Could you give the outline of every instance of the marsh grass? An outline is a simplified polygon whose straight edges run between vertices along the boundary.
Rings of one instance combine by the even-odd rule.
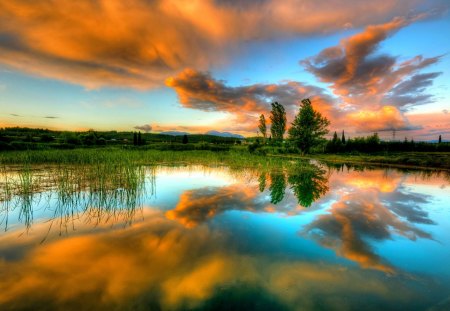
[[[8,230],[9,217],[10,213],[16,213],[20,222],[24,223],[26,228],[30,228],[33,221],[33,207],[37,207],[43,196],[46,197],[47,209],[52,205],[53,216],[50,221],[52,226],[56,219],[61,232],[65,231],[74,220],[86,215],[86,219],[97,224],[119,222],[130,224],[134,218],[137,210],[143,205],[143,198],[147,195],[152,195],[154,190],[154,177],[150,177],[149,193],[145,193],[145,185],[146,177],[154,173],[153,169],[148,170],[144,167],[134,163],[127,157],[104,162],[96,161],[89,164],[60,164],[43,166],[33,165],[31,157],[23,157],[25,162],[18,166],[9,166],[3,165],[1,170],[0,191],[0,223]]]
[[[251,155],[237,151],[232,151],[221,153],[206,151],[189,151],[177,152],[129,150],[114,149],[108,150],[81,149],[68,151],[62,150],[36,151],[1,154],[2,170],[0,185],[0,213],[3,217],[2,223],[8,228],[8,215],[14,212],[18,213],[20,220],[29,228],[33,222],[33,208],[42,197],[46,198],[46,208],[51,210],[50,229],[56,226],[61,234],[74,227],[75,221],[82,219],[94,225],[122,223],[129,226],[142,211],[145,198],[153,196],[156,190],[156,170],[162,167],[199,170],[204,170],[205,174],[210,170],[222,169],[235,178],[251,182],[258,179],[263,174],[278,172],[283,174],[312,169],[309,160],[290,160]]]
[[[216,152],[201,150],[184,151],[178,152],[170,151],[148,150],[103,149],[76,149],[74,150],[35,150],[16,152],[6,152],[0,153],[0,163],[4,165],[23,165],[27,164],[32,165],[52,164],[69,165],[88,165],[101,166],[130,164],[139,165],[172,165],[189,164],[193,165],[197,164],[206,165],[226,165],[230,167],[246,167],[271,166],[275,163],[279,163],[280,159],[249,154],[248,152],[239,149],[221,152]]]

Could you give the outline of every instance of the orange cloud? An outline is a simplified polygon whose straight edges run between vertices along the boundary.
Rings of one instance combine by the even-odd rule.
[[[349,301],[348,295],[368,295],[395,303],[412,301],[415,292],[399,285],[395,278],[386,284],[384,277],[334,265],[314,262],[286,260],[263,253],[241,253],[227,239],[227,235],[201,226],[188,230],[172,221],[165,219],[160,212],[147,210],[147,219],[126,229],[91,232],[73,237],[63,238],[40,245],[35,235],[21,259],[0,261],[2,280],[0,284],[0,307],[23,309],[36,308],[75,309],[82,303],[83,308],[99,310],[108,309],[123,309],[130,306],[151,306],[164,310],[175,310],[200,307],[205,301],[213,298],[226,288],[235,289],[239,294],[239,284],[244,284],[246,288],[254,287],[264,295],[270,295],[281,305],[298,306],[300,300],[307,311],[317,309],[316,297],[323,295],[335,297],[331,301],[321,300],[320,307],[335,306],[340,296],[344,296],[346,305],[352,304],[356,309],[360,309],[359,300]],[[17,234],[12,233],[2,239],[11,241],[10,246],[19,250]],[[36,229],[36,236],[46,231],[44,226],[41,231]]]
[[[176,76],[166,79],[166,85],[175,89],[178,95],[179,100],[183,107],[197,109],[207,111],[218,111],[228,113],[232,115],[233,119],[232,125],[227,125],[227,130],[242,130],[251,132],[255,127],[256,121],[261,113],[269,114],[271,108],[270,103],[277,101],[283,104],[286,109],[288,120],[292,120],[298,111],[299,101],[304,98],[311,98],[315,108],[330,118],[337,119],[340,114],[338,110],[335,106],[333,98],[326,94],[325,89],[294,81],[289,81],[277,84],[257,84],[234,87],[226,85],[224,81],[218,80],[213,77],[207,72],[202,72],[191,69],[185,69]]]
[[[377,3],[366,2],[357,4],[349,0],[337,0],[333,6],[325,5],[313,0],[292,0],[281,3],[275,0],[239,3],[204,0],[190,1],[157,0],[153,1],[135,0],[124,2],[117,0],[56,1],[29,1],[12,0],[0,2],[0,50],[2,54],[1,63],[22,71],[41,76],[59,79],[91,88],[106,86],[121,86],[139,88],[147,88],[161,85],[166,77],[185,67],[205,69],[210,65],[222,63],[234,46],[247,41],[269,39],[295,35],[330,32],[348,28],[349,21],[355,27],[383,21],[394,16],[406,14],[419,5],[435,5],[422,0],[411,0],[392,1],[381,6]]]
[[[375,189],[380,192],[394,192],[399,186],[401,182],[401,174],[394,172],[390,172],[384,171],[377,170],[373,171],[353,172],[345,178],[345,183],[352,186],[356,187],[358,189]]]
[[[419,129],[420,127],[416,126],[412,126],[405,116],[394,106],[384,106],[377,110],[360,110],[360,111],[347,114],[347,120],[349,124],[359,131],[374,131],[399,130],[406,130]]]
[[[409,108],[432,102],[436,99],[430,94],[425,93],[427,87],[431,86],[435,78],[439,76],[441,72],[423,73],[418,73],[423,69],[438,62],[443,56],[427,58],[419,55],[401,63],[397,61],[397,57],[386,54],[377,54],[376,51],[382,41],[389,37],[401,28],[419,19],[426,18],[426,13],[409,18],[397,17],[386,23],[367,26],[365,30],[341,41],[339,45],[327,48],[315,56],[301,61],[302,65],[322,81],[330,84],[335,94],[347,113],[348,119],[339,123],[344,126],[353,128],[358,131],[409,130],[418,128],[410,125],[405,113]],[[351,111],[360,111],[355,114]]]

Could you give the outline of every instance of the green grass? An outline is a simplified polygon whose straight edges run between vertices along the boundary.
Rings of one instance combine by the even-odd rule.
[[[244,148],[233,148],[229,151],[217,152],[205,150],[175,151],[149,150],[110,148],[95,149],[53,150],[37,150],[4,152],[0,153],[0,165],[32,165],[47,164],[70,165],[131,165],[178,165],[182,164],[201,165],[225,165],[232,168],[247,167],[251,168],[280,166],[280,158],[301,159],[316,159],[331,162],[382,164],[413,167],[425,167],[450,169],[450,153],[444,152],[409,152],[381,154],[317,154],[302,156],[293,154],[283,155],[271,155],[267,156],[251,154]]]
[[[428,153],[420,152],[402,152],[400,153],[378,154],[317,154],[304,156],[294,155],[281,155],[275,157],[295,159],[317,159],[326,162],[350,163],[377,165],[384,165],[409,168],[426,168],[450,170],[450,153],[446,152],[432,152]]]
[[[121,165],[125,164],[142,165],[178,165],[182,164],[219,165],[226,165],[232,167],[249,167],[270,166],[279,164],[280,160],[263,156],[251,155],[246,150],[238,149],[222,152],[217,152],[205,150],[179,151],[180,152],[153,150],[125,150],[117,148],[110,148],[108,149],[85,149],[63,150],[46,150],[16,151],[0,153],[0,164],[4,166],[23,165],[55,164],[62,165]]]
[[[57,201],[53,219],[58,219],[61,232],[72,220],[77,213],[89,215],[88,219],[96,223],[108,221],[117,222],[132,222],[145,197],[154,193],[155,171],[158,166],[173,166],[198,165],[207,169],[211,167],[225,167],[230,173],[259,179],[260,185],[265,184],[266,174],[281,174],[290,176],[289,183],[301,185],[292,189],[298,192],[298,197],[307,198],[303,190],[311,193],[312,186],[303,182],[308,180],[321,181],[316,178],[310,178],[308,172],[317,173],[317,167],[308,164],[310,159],[316,159],[331,163],[344,163],[360,165],[374,164],[385,164],[412,167],[425,167],[450,168],[449,153],[424,154],[420,153],[405,153],[386,155],[311,155],[304,157],[297,155],[266,156],[251,154],[242,148],[235,149],[225,152],[202,151],[196,150],[179,152],[151,150],[125,150],[118,148],[98,149],[54,150],[10,152],[0,153],[0,219],[0,223],[8,227],[8,216],[12,209],[20,208],[19,216],[29,229],[33,221],[33,205],[46,193],[50,193]],[[150,184],[150,191],[144,186]],[[277,193],[273,188],[270,193]]]

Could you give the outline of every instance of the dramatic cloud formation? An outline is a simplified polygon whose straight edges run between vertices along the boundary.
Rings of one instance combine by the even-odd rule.
[[[0,2],[0,41],[1,63],[20,70],[42,76],[59,79],[93,88],[104,86],[129,86],[137,88],[146,88],[161,85],[166,77],[179,70],[188,67],[207,69],[209,65],[224,62],[231,48],[244,42],[318,33],[329,33],[352,27],[360,27],[368,24],[384,22],[395,16],[404,15],[420,6],[424,11],[443,3],[441,0],[397,0],[381,5],[375,2],[358,2],[347,0],[335,0],[332,6],[313,0],[293,0],[281,2],[274,0],[236,2],[205,0],[193,1],[188,4],[184,1],[160,0],[153,1],[135,0],[125,2],[117,0],[55,1],[48,0],[35,1],[10,0]]]
[[[433,79],[440,75],[440,72],[422,73],[417,72],[439,61],[441,56],[426,58],[419,55],[399,64],[396,56],[375,53],[380,43],[401,28],[415,21],[421,16],[413,18],[395,18],[388,23],[369,26],[362,32],[341,41],[340,45],[324,49],[318,55],[302,61],[301,64],[323,82],[330,83],[335,95],[339,97],[347,111],[357,110],[348,115],[350,123],[358,130],[365,131],[402,130],[415,129],[409,123],[403,113],[412,107],[429,103],[434,101],[433,95],[423,93],[428,86],[432,85]]]
[[[288,119],[291,120],[297,111],[299,99],[310,97],[316,108],[332,121],[332,127],[367,132],[393,130],[414,130],[422,127],[412,125],[404,114],[409,108],[435,101],[434,97],[424,92],[441,72],[419,73],[417,72],[439,61],[441,56],[426,58],[419,55],[399,63],[396,56],[375,53],[380,43],[401,28],[425,16],[421,15],[409,18],[395,18],[387,23],[369,26],[363,31],[343,40],[339,45],[325,49],[315,56],[304,60],[300,63],[323,82],[329,83],[336,97],[331,96],[322,88],[295,81],[289,81],[276,84],[256,84],[233,87],[226,85],[225,81],[215,79],[209,73],[186,69],[177,75],[166,80],[166,85],[175,89],[179,97],[180,102],[184,107],[210,111],[224,111],[234,115],[241,129],[254,127],[257,114],[270,112],[270,102],[279,101],[286,107]]]
[[[145,221],[122,230],[83,231],[76,235],[41,244],[36,236],[45,234],[47,225],[33,229],[35,234],[29,236],[24,246],[17,237],[17,232],[1,235],[1,248],[8,246],[24,255],[14,259],[0,261],[2,280],[0,284],[0,306],[8,309],[11,305],[18,309],[39,308],[73,310],[78,310],[81,300],[84,308],[95,310],[125,309],[131,305],[138,308],[151,306],[160,310],[174,310],[197,309],[210,299],[226,300],[228,305],[242,305],[242,299],[256,299],[255,295],[248,296],[249,289],[255,288],[260,302],[274,310],[285,310],[279,306],[299,307],[303,310],[315,310],[319,307],[332,308],[338,303],[358,310],[364,308],[365,299],[348,299],[349,295],[371,298],[375,297],[394,304],[413,302],[418,290],[405,284],[403,279],[392,278],[388,283],[382,275],[330,263],[304,260],[293,260],[271,253],[242,251],[229,234],[203,226],[187,229],[173,221],[165,219],[160,211],[147,209]],[[224,290],[228,290],[230,296],[221,296]],[[244,292],[239,286],[245,286]]]
[[[396,268],[379,256],[369,241],[380,241],[391,239],[394,234],[399,234],[413,241],[419,238],[433,239],[430,234],[415,226],[415,224],[433,224],[426,211],[422,209],[421,205],[427,202],[427,198],[417,193],[402,191],[403,176],[395,172],[368,171],[364,172],[353,171],[342,175],[335,175],[333,179],[333,188],[347,191],[337,191],[340,195],[335,203],[331,205],[329,212],[319,216],[301,231],[302,235],[311,236],[324,246],[335,250],[337,254],[357,263],[364,268],[378,270],[391,274],[396,273]],[[406,205],[401,202],[412,202]]]
[[[241,127],[246,128],[254,127],[256,118],[262,113],[268,113],[271,109],[270,104],[275,101],[282,103],[285,107],[288,115],[288,119],[292,119],[298,110],[300,100],[308,97],[312,99],[316,108],[318,109],[328,117],[335,118],[339,113],[337,109],[333,106],[333,98],[326,94],[324,90],[319,87],[309,85],[293,81],[289,81],[277,84],[257,84],[235,87],[227,86],[224,81],[214,79],[208,72],[201,72],[191,69],[186,69],[174,77],[168,78],[166,81],[167,86],[174,88],[179,97],[180,102],[184,107],[209,111],[218,111],[227,112],[235,116]]]

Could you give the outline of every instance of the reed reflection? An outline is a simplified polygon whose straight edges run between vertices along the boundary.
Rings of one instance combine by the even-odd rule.
[[[6,232],[12,220],[23,223],[27,231],[31,228],[37,211],[49,218],[50,228],[56,223],[62,233],[83,215],[87,215],[87,220],[94,225],[119,222],[126,224],[130,224],[134,218],[137,210],[142,209],[144,197],[153,195],[155,190],[155,172],[153,168],[146,169],[138,166],[112,166],[100,164],[96,166],[81,166],[73,167],[65,166],[53,167],[46,170],[39,170],[23,169],[12,174],[8,172],[2,174],[4,178],[1,186],[0,215],[0,223]]]

